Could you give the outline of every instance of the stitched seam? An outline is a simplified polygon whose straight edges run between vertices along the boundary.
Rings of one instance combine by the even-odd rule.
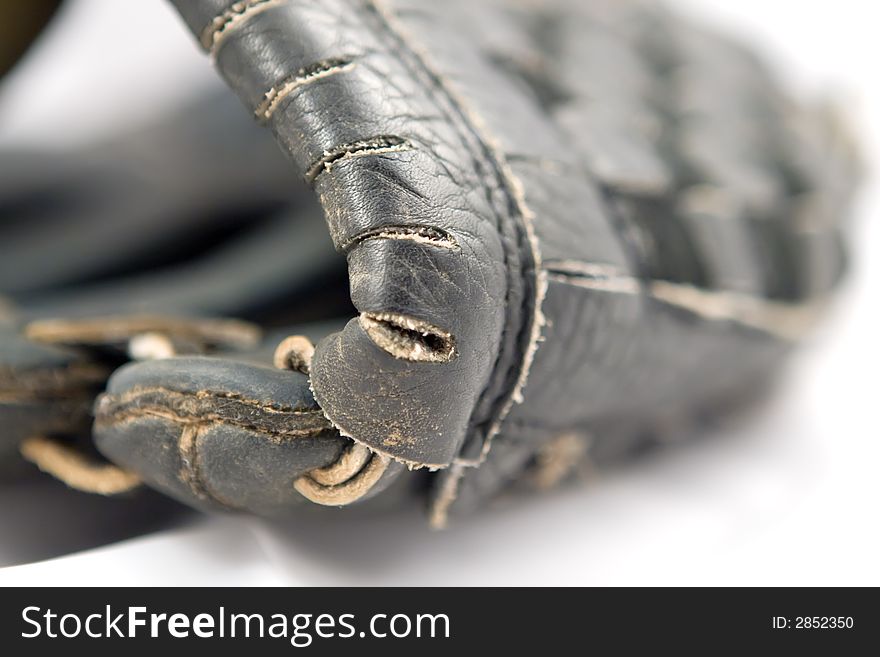
[[[182,428],[178,441],[178,450],[181,466],[178,477],[182,483],[186,484],[195,497],[204,501],[211,501],[212,499],[205,487],[201,476],[199,460],[199,445],[201,434],[198,426],[188,425]]]
[[[158,407],[142,407],[136,410],[127,410],[96,418],[96,425],[121,424],[145,418],[152,418],[169,420],[184,426],[205,426],[220,424],[243,429],[274,439],[316,437],[331,428],[329,425],[316,428],[304,429],[278,430],[268,429],[254,424],[214,415],[194,416],[179,415]]]
[[[104,398],[109,399],[114,403],[122,404],[130,402],[143,395],[157,393],[171,396],[188,397],[199,399],[234,400],[254,407],[264,411],[297,415],[323,415],[319,409],[298,409],[290,406],[250,399],[238,393],[206,390],[201,390],[194,392],[183,391],[157,386],[155,387],[137,387],[117,395],[110,394],[104,395]]]
[[[185,426],[201,426],[213,424],[221,424],[248,430],[270,438],[277,442],[285,438],[314,437],[331,428],[320,409],[302,411],[242,398],[234,393],[217,393],[206,391],[195,393],[183,393],[162,388],[150,388],[130,391],[118,396],[104,394],[97,404],[96,423],[101,425],[126,422],[145,417],[164,419]],[[171,408],[172,400],[184,401],[188,400],[234,402],[237,406],[242,404],[271,415],[275,419],[300,418],[304,420],[320,421],[320,426],[302,427],[275,427],[241,418],[241,409],[229,408],[225,412],[207,409],[196,409],[190,412],[184,408]],[[152,394],[169,396],[168,405],[161,401],[146,402],[145,397]]]
[[[285,78],[266,92],[263,100],[255,111],[257,119],[262,122],[268,121],[278,108],[280,104],[294,92],[307,85],[343,72],[351,70],[355,64],[349,59],[338,58],[320,61],[310,66],[301,68],[294,74]]]
[[[627,275],[616,277],[601,277],[587,276],[555,271],[548,271],[548,280],[558,283],[586,289],[634,295],[644,292],[644,288],[641,280]]]
[[[321,173],[330,172],[334,166],[344,161],[364,157],[409,151],[413,149],[413,145],[405,139],[392,135],[380,135],[371,138],[341,145],[324,152],[322,156],[307,169],[305,176],[306,182],[313,183]]]
[[[614,265],[605,264],[600,262],[589,262],[581,260],[571,259],[566,259],[562,260],[548,260],[543,263],[544,269],[549,273],[553,273],[567,276],[599,279],[618,278],[624,276],[630,276],[627,272]]]
[[[639,279],[627,275],[609,276],[557,271],[550,271],[550,280],[562,284],[603,292],[642,295],[650,301],[688,312],[709,322],[731,322],[769,335],[779,339],[794,340],[800,337],[811,324],[818,309],[824,305],[824,299],[811,303],[788,303],[771,300],[761,296],[737,293],[726,290],[715,290],[703,288],[686,283],[678,283],[661,279]]]
[[[416,79],[428,77],[426,88],[436,98],[439,91],[453,111],[439,103],[441,111],[471,157],[479,181],[482,185],[497,222],[496,226],[500,237],[502,220],[509,219],[516,241],[516,251],[523,265],[527,264],[527,255],[529,237],[522,211],[511,188],[511,183],[491,147],[472,123],[467,111],[461,106],[441,75],[435,72],[418,52],[409,45],[404,37],[390,25],[386,16],[375,0],[366,5],[385,32],[397,43],[395,50],[402,55],[408,55],[418,64],[419,73],[401,57]],[[527,348],[518,358],[516,352],[510,355],[510,363],[502,378],[505,383],[492,402],[488,416],[478,423],[470,422],[470,428],[490,426],[500,424],[505,406],[514,393],[524,365]],[[529,293],[532,282],[526,274],[527,267],[523,266],[521,272],[523,291],[523,299],[520,308],[521,315],[515,341],[518,351],[525,335],[537,320],[537,309],[529,319],[530,306],[536,306],[537,288]],[[498,368],[505,354],[504,345],[511,322],[507,321],[504,326],[489,382],[478,399],[475,408],[479,408],[499,375]],[[499,211],[492,189],[487,183],[486,177],[479,174],[485,169],[491,170],[498,183],[496,189],[505,195],[507,202],[507,212]],[[501,239],[505,270],[508,276],[508,285],[505,294],[505,307],[510,311],[510,296],[513,281],[510,271],[510,257],[504,240]],[[473,138],[483,154],[475,153],[471,142]],[[484,446],[492,438],[487,433],[484,437]],[[462,125],[471,134],[469,139],[462,129]],[[518,214],[521,221],[515,220]]]
[[[182,467],[178,474],[179,480],[187,486],[195,497],[206,502],[219,506],[227,511],[240,511],[239,507],[223,499],[212,490],[202,473],[201,454],[201,443],[205,427],[197,425],[187,425],[182,428],[178,441],[178,454],[181,461]]]
[[[374,229],[368,230],[356,236],[341,246],[339,250],[346,254],[356,246],[369,240],[388,240],[409,241],[437,248],[456,251],[460,251],[460,246],[453,236],[442,230],[427,226],[418,226],[388,225]]]
[[[219,16],[215,16],[202,32],[200,42],[204,49],[215,55],[223,40],[232,30],[248,21],[254,16],[268,9],[283,4],[287,0],[243,0],[233,4]]]

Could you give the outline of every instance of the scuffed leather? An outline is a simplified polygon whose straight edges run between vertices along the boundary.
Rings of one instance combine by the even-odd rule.
[[[319,3],[272,3],[222,40],[216,52],[217,68],[247,105],[256,111],[267,91],[298,71],[309,71],[319,62],[343,60],[351,67],[302,87],[278,107],[267,123],[304,177],[331,154],[353,152],[360,143],[381,139],[400,141],[405,149],[376,155],[344,156],[315,170],[313,184],[326,213],[335,245],[348,253],[352,300],[360,313],[385,313],[415,318],[453,335],[456,354],[447,362],[415,362],[398,358],[375,343],[357,320],[318,345],[310,377],[319,404],[343,434],[413,466],[447,467],[468,435],[485,430],[509,397],[529,332],[537,283],[534,259],[523,224],[516,215],[516,196],[495,154],[475,130],[465,108],[388,21],[386,15],[370,4],[331,1]],[[186,20],[197,34],[233,3],[179,3]],[[429,230],[456,244],[452,249],[414,240],[377,238],[383,229]]]
[[[741,397],[775,370],[791,344],[790,320],[825,297],[839,279],[844,265],[837,218],[846,207],[855,171],[845,147],[824,160],[809,151],[825,133],[818,114],[794,110],[764,66],[741,47],[654,6],[635,2],[447,2],[343,0],[202,1],[174,3],[233,91],[268,127],[321,201],[336,248],[347,253],[353,304],[363,314],[410,318],[453,336],[456,356],[444,362],[415,362],[367,332],[359,319],[318,344],[311,376],[317,402],[341,433],[412,466],[440,468],[435,488],[438,514],[445,515],[455,499],[483,499],[523,473],[543,445],[564,432],[574,432],[600,453],[604,442],[626,443],[625,435],[649,436]],[[432,239],[398,239],[401,233],[439,236],[458,248],[439,248]]]
[[[295,491],[292,482],[307,471],[334,461],[346,442],[336,434],[312,399],[306,376],[243,363],[202,358],[181,358],[151,362],[122,368],[113,377],[97,406],[96,444],[105,456],[147,476],[150,484],[187,503],[203,508],[258,509],[265,513],[306,501]],[[194,441],[189,447],[179,445],[186,440]]]

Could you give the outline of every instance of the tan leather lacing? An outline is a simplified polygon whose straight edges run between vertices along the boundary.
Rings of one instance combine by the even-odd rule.
[[[344,455],[334,464],[314,471],[297,479],[294,483],[294,488],[305,497],[316,504],[331,506],[340,506],[349,504],[362,498],[370,491],[381,478],[390,464],[390,458],[370,451],[370,457],[366,464],[347,480],[337,485],[323,485],[314,476],[317,472],[320,476],[328,471],[345,470],[343,463]],[[353,443],[354,448],[363,446]]]
[[[94,462],[69,446],[42,436],[34,436],[23,441],[19,448],[23,457],[44,472],[58,479],[70,487],[83,492],[109,496],[127,492],[141,485],[141,479],[135,474],[111,464]]]
[[[276,368],[293,370],[308,375],[310,370],[311,361],[315,351],[313,343],[307,337],[299,335],[293,335],[286,338],[280,342],[274,353],[273,361]]]
[[[356,501],[366,495],[380,479],[390,464],[390,458],[375,453],[363,444],[352,441],[333,463],[321,468],[315,469],[300,477],[294,483],[294,488],[305,497],[316,504],[335,506],[347,505]],[[295,335],[284,338],[275,351],[273,361],[277,368],[298,371],[308,376],[315,349],[313,343],[305,336]]]
[[[317,469],[311,471],[308,476],[321,486],[329,487],[341,485],[355,477],[365,467],[372,457],[372,451],[364,445],[352,442],[336,461],[325,467]]]
[[[51,344],[96,346],[112,344],[127,344],[133,337],[145,334],[157,334],[166,336],[171,339],[192,342],[199,345],[235,348],[253,348],[259,341],[261,332],[258,327],[241,320],[180,317],[144,314],[66,319],[35,320],[24,327],[24,336],[36,342]]]

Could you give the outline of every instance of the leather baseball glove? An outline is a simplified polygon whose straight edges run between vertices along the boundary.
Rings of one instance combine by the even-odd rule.
[[[117,494],[142,483],[198,508],[272,514],[314,503],[335,506],[423,497],[436,526],[522,483],[549,487],[584,469],[620,461],[674,436],[687,435],[761,397],[790,349],[818,320],[846,268],[841,229],[857,177],[855,156],[831,109],[791,103],[767,67],[743,46],[649,2],[489,0],[175,0],[175,5],[218,71],[264,131],[250,125],[224,99],[208,99],[145,137],[152,149],[110,147],[111,157],[57,173],[20,159],[2,179],[2,285],[12,302],[0,350],[0,396],[4,445],[79,488]],[[101,457],[86,454],[93,401],[92,437]],[[269,132],[290,161],[277,161]],[[33,222],[15,221],[24,208],[35,212]],[[108,162],[136,163],[129,173]]]

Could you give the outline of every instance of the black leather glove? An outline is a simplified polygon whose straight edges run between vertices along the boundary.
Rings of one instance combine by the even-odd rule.
[[[126,366],[112,377],[96,408],[95,436],[101,452],[151,485],[193,505],[272,513],[307,501],[338,506],[375,496],[427,494],[432,522],[442,525],[451,511],[470,509],[521,480],[550,486],[584,465],[610,463],[732,410],[757,396],[794,343],[815,321],[845,269],[840,227],[857,176],[851,151],[829,112],[792,106],[766,68],[738,45],[649,3],[588,1],[246,0],[179,0],[177,7],[225,79],[260,123],[265,123],[293,162],[289,180],[305,179],[320,200],[336,249],[347,256],[355,319],[316,342],[291,337],[278,347],[273,367],[224,358],[170,358]],[[283,244],[297,250],[299,234]]]

